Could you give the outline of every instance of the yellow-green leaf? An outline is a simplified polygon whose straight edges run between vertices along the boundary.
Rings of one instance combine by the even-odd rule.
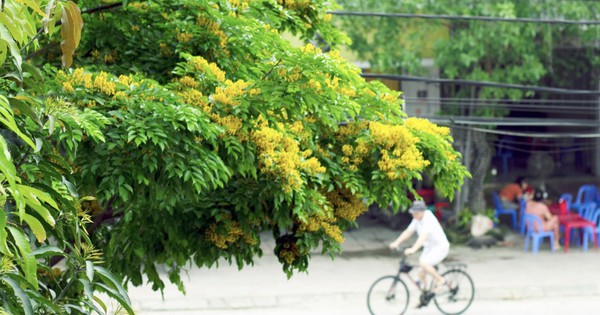
[[[17,26],[16,28],[16,23],[4,12],[0,12],[0,23],[1,23],[8,28],[13,37],[18,43],[23,44],[24,39],[23,38],[23,32]]]
[[[25,212],[22,219],[28,224],[36,238],[40,243],[44,242],[46,239],[46,232],[43,226],[39,220],[32,216],[26,213]]]
[[[31,0],[20,0],[32,9],[37,13],[41,15],[42,16],[44,16],[44,13],[40,8],[35,1]]]

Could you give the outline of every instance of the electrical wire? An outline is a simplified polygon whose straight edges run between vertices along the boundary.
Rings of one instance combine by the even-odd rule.
[[[574,20],[552,19],[520,18],[507,18],[497,17],[475,16],[439,15],[441,14],[424,14],[402,13],[363,12],[347,11],[328,11],[329,14],[343,16],[355,16],[374,17],[397,18],[414,18],[425,19],[448,20],[465,20],[491,22],[508,22],[513,23],[517,22],[522,23],[551,24],[585,25],[600,25],[600,21],[596,20]]]
[[[426,116],[419,116],[435,123],[450,123],[456,125],[496,126],[510,126],[533,127],[539,127],[543,126],[550,127],[590,127],[600,128],[600,120],[578,119],[560,119],[544,118],[516,117],[487,117],[465,116]]]
[[[538,111],[546,113],[572,113],[577,112],[578,114],[585,113],[597,113],[600,100],[592,100],[588,101],[584,100],[570,102],[566,101],[550,102],[528,102],[528,100],[517,101],[503,100],[496,100],[493,102],[488,102],[484,99],[463,99],[441,98],[425,98],[405,97],[405,106],[440,106],[447,109],[453,109],[468,108],[472,105],[476,107],[484,107],[490,109],[507,109],[513,111],[533,112]]]
[[[491,134],[513,136],[517,137],[540,138],[600,138],[600,133],[596,132],[592,133],[575,133],[571,132],[561,133],[537,132],[533,132],[529,131],[525,132],[512,131],[498,130],[488,129],[477,127],[473,127],[457,125],[452,125],[451,128],[461,129],[474,131],[486,133]]]
[[[577,95],[596,96],[600,96],[600,91],[590,90],[581,90],[557,88],[550,87],[532,86],[484,81],[463,80],[455,79],[429,78],[405,75],[385,74],[362,73],[362,77],[366,78],[385,79],[399,81],[415,81],[431,83],[448,83],[484,87],[490,87],[512,89],[559,94]]]

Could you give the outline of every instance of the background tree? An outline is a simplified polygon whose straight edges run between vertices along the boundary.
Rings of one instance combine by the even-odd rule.
[[[353,41],[351,46],[362,59],[369,61],[374,72],[421,75],[421,58],[430,57],[434,59],[444,78],[531,85],[545,85],[549,83],[557,87],[575,88],[568,85],[562,85],[561,73],[554,72],[561,61],[556,56],[556,48],[566,45],[581,47],[582,58],[569,59],[569,63],[578,64],[585,68],[600,69],[600,61],[595,46],[583,44],[592,42],[598,37],[598,28],[591,26],[535,23],[466,21],[467,20],[398,19],[382,17],[362,17],[351,16],[334,18]],[[437,1],[421,0],[399,1],[366,1],[338,0],[345,11],[426,14],[435,14],[457,16],[480,16],[504,18],[536,18],[542,20],[598,20],[600,4],[592,1],[527,1],[509,0],[487,1],[463,1],[449,0]],[[507,109],[502,109],[494,103],[485,102],[480,105],[477,99],[509,99],[516,100],[532,96],[532,92],[487,87],[449,86],[451,90],[446,92],[453,97],[474,99],[473,106],[451,106],[441,109],[448,114],[487,116],[503,116],[508,114]],[[465,157],[465,161],[473,161],[468,167],[473,176],[469,189],[468,208],[478,211],[484,210],[483,185],[490,163],[493,152],[489,147],[489,141],[482,132],[472,132],[472,141],[474,145],[473,158]],[[462,142],[467,141],[467,133],[457,134]],[[423,55],[428,53],[431,47],[434,55]]]
[[[157,290],[165,286],[155,267],[163,263],[169,270],[169,280],[181,287],[180,268],[192,261],[198,266],[211,266],[223,259],[242,267],[261,255],[260,234],[269,230],[277,238],[275,252],[287,274],[307,268],[311,250],[321,246],[323,253],[337,254],[343,241],[342,231],[353,224],[369,202],[393,203],[396,208],[408,203],[413,181],[426,173],[432,176],[445,195],[451,196],[467,174],[451,144],[450,130],[420,119],[405,119],[398,93],[376,82],[367,83],[360,77],[360,69],[341,59],[335,50],[325,53],[313,46],[294,47],[280,35],[287,31],[309,40],[317,34],[334,47],[347,39],[330,24],[332,3],[324,1],[177,1],[117,2],[49,2],[44,10],[30,6],[10,18],[30,26],[27,36],[1,33],[17,47],[9,51],[14,62],[3,64],[5,107],[13,111],[14,125],[2,122],[29,145],[14,141],[7,145],[6,154],[18,152],[19,162],[14,164],[15,176],[48,193],[37,199],[51,211],[42,227],[52,238],[30,239],[30,233],[41,234],[35,222],[15,219],[22,213],[7,205],[18,202],[19,193],[7,193],[3,208],[11,225],[20,226],[32,252],[53,245],[41,267],[48,269],[61,259],[83,256],[83,265],[67,262],[62,280],[80,281],[59,296],[89,312],[94,288],[105,290],[126,308],[130,307],[120,284],[121,280],[140,285],[144,273]],[[45,281],[38,277],[43,289],[32,287],[20,301],[42,299],[45,304],[32,306],[36,312],[72,309],[57,302]],[[15,296],[7,295],[3,307],[20,314]],[[26,270],[16,269],[5,272],[27,276]],[[26,204],[19,209],[42,210],[36,205]],[[105,269],[99,266],[99,252],[101,248]],[[30,63],[23,63],[20,54],[29,56]],[[60,18],[61,27],[52,27]]]

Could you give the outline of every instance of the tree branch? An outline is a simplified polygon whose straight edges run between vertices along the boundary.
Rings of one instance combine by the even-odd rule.
[[[112,205],[116,200],[118,196],[113,196],[107,203],[104,209],[101,214],[95,217],[93,222],[87,229],[88,235],[91,235],[93,231],[106,221],[112,219],[116,217],[113,210]]]
[[[120,216],[120,214],[115,216],[113,210],[112,205],[116,200],[118,196],[113,196],[107,203],[104,209],[101,214],[95,217],[93,222],[86,230],[89,235],[97,228],[103,223],[109,220]],[[50,260],[49,265],[54,266],[66,257],[62,256],[55,256]],[[65,253],[67,254],[71,252],[69,248],[65,248]]]
[[[123,6],[123,2],[118,2],[96,7],[82,11],[82,14],[90,14],[118,8]],[[30,59],[40,54],[57,46],[59,44],[55,42],[49,44],[30,54],[25,59]],[[31,42],[40,35],[43,28],[40,28],[37,35],[30,41]],[[60,20],[56,22],[55,26],[59,26],[62,24]],[[25,47],[29,45],[31,43],[28,43]]]

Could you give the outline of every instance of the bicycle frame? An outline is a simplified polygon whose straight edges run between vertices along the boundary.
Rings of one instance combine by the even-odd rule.
[[[421,293],[420,300],[422,306],[427,306],[434,296],[438,295],[438,297],[447,295],[452,299],[456,293],[456,289],[450,288],[446,291],[442,293],[437,293],[437,294],[433,292],[435,284],[434,279],[429,280],[429,286],[424,283],[419,284],[419,280],[412,277],[409,273],[416,267],[406,262],[407,255],[402,255],[398,271],[396,275],[397,279],[402,279],[402,275],[404,274],[406,279],[407,277],[413,285],[418,288]],[[462,263],[444,263],[446,264],[439,264],[444,266],[446,270],[463,270],[467,268],[466,264]],[[435,268],[437,271],[439,265],[436,265]]]

